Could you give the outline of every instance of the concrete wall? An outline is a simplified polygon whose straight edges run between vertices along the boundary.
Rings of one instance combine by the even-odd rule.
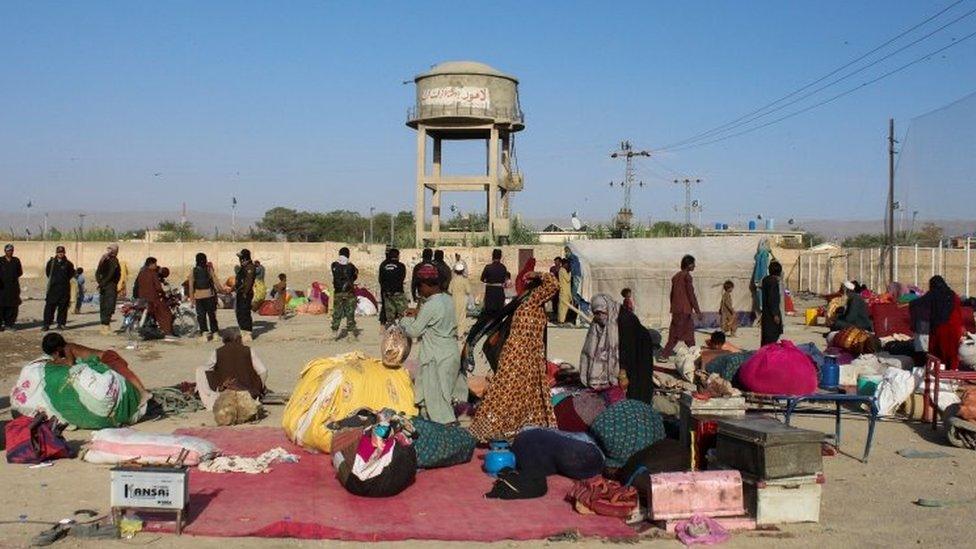
[[[334,242],[312,243],[286,242],[230,242],[150,243],[140,242],[119,242],[119,258],[128,264],[132,279],[148,256],[156,257],[161,265],[171,269],[171,283],[182,279],[192,269],[196,252],[204,252],[215,265],[218,277],[222,280],[233,275],[233,267],[238,264],[236,254],[242,247],[251,250],[252,257],[267,268],[266,279],[270,287],[280,271],[286,273],[293,288],[300,289],[308,287],[312,281],[331,282],[330,265],[337,258],[339,249],[344,246],[350,247],[353,262],[360,270],[360,282],[372,291],[378,292],[377,274],[378,266],[384,259],[384,245],[350,245]],[[25,270],[25,275],[22,281],[27,297],[40,297],[45,284],[43,270],[47,260],[53,256],[55,247],[60,244],[66,246],[68,258],[78,266],[83,267],[91,281],[94,277],[94,270],[108,243],[102,242],[34,242],[15,242],[15,255],[20,258]],[[561,245],[510,246],[503,247],[503,260],[514,277],[518,270],[519,249],[532,249],[541,269],[548,269],[553,258],[564,253]],[[477,282],[483,265],[490,262],[492,248],[442,247],[450,264],[456,251],[467,264],[471,278]],[[421,249],[401,249],[401,260],[410,268],[420,260]]]

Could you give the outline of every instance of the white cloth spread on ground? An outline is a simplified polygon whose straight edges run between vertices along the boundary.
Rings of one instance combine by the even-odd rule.
[[[259,457],[226,456],[222,456],[200,463],[198,467],[199,471],[214,473],[226,473],[231,472],[253,474],[267,473],[271,471],[270,465],[276,461],[283,462],[299,462],[299,456],[289,453],[280,446],[262,453]]]

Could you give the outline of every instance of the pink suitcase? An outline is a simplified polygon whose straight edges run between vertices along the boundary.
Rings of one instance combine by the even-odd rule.
[[[688,518],[696,514],[712,517],[724,517],[744,515],[742,479],[739,470],[721,470],[717,471],[663,473],[650,475],[650,493],[648,497],[651,520],[662,520]]]

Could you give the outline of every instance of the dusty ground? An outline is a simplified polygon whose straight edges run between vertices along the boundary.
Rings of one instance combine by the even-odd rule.
[[[937,546],[969,546],[976,532],[972,519],[976,503],[962,503],[943,509],[920,508],[912,503],[917,497],[973,501],[976,476],[976,453],[947,446],[925,425],[888,420],[878,426],[870,463],[865,464],[845,454],[825,459],[826,484],[820,525],[784,526],[777,532],[735,534],[730,547],[794,547],[855,545],[872,547]],[[42,526],[21,521],[56,521],[78,508],[108,509],[108,469],[74,460],[61,460],[52,467],[32,470],[18,465],[0,464],[0,483],[5,489],[0,504],[0,547],[23,547]],[[270,369],[269,387],[289,393],[302,366],[311,358],[359,349],[375,353],[379,344],[379,329],[375,318],[362,321],[365,332],[359,342],[326,340],[327,324],[323,317],[296,317],[282,322],[261,320],[257,323],[259,336],[254,345]],[[194,370],[215,346],[194,341],[141,343],[137,350],[126,350],[122,336],[102,337],[97,334],[97,315],[93,310],[71,318],[66,337],[97,348],[117,348],[148,386],[161,386],[192,379]],[[32,327],[13,333],[0,333],[0,394],[6,395],[22,363],[40,354],[38,320],[41,310],[40,301],[30,301],[22,308],[21,321]],[[97,546],[146,545],[163,548],[175,547],[220,548],[232,543],[236,547],[323,547],[322,541],[199,538],[140,534],[136,539]],[[584,330],[550,329],[550,355],[575,361],[584,336]],[[190,425],[213,425],[212,417],[204,411],[187,416],[140,424],[139,429],[163,433]],[[863,450],[865,423],[856,417],[844,421],[844,450],[858,456]],[[820,330],[801,327],[794,317],[786,335],[797,342],[822,340]],[[926,460],[902,458],[894,453],[903,448],[944,451],[949,457]],[[831,432],[832,420],[801,416],[797,425]],[[754,348],[759,339],[755,329],[742,329],[735,343]],[[279,425],[282,411],[280,407],[270,407],[270,416],[261,422],[265,425]],[[87,431],[68,432],[68,438],[79,443],[87,439]],[[220,311],[220,321],[227,326],[233,325],[233,311]],[[9,420],[7,396],[0,401],[0,420]],[[498,543],[505,546],[540,546],[551,542]],[[64,546],[96,547],[95,543],[80,543],[70,540],[59,542]],[[423,542],[424,546],[459,547],[463,544]],[[659,546],[679,546],[675,540],[652,540]],[[421,542],[381,544],[394,547],[419,546]],[[602,544],[598,539],[572,543],[587,546]],[[328,546],[353,546],[332,542]],[[569,546],[571,542],[550,543]]]

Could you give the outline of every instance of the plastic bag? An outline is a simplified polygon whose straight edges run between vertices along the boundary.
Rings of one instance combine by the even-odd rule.
[[[974,369],[976,369],[976,334],[968,333],[961,343],[958,351],[959,359],[962,364]]]
[[[915,388],[916,381],[911,372],[897,368],[889,367],[884,371],[882,381],[878,385],[874,395],[878,401],[879,416],[888,416],[893,415],[896,409],[910,397]]]
[[[700,358],[701,354],[700,348],[696,347],[688,347],[683,342],[679,342],[674,349],[674,356],[671,361],[675,364],[676,371],[685,381],[694,382],[695,366],[696,361]]]

